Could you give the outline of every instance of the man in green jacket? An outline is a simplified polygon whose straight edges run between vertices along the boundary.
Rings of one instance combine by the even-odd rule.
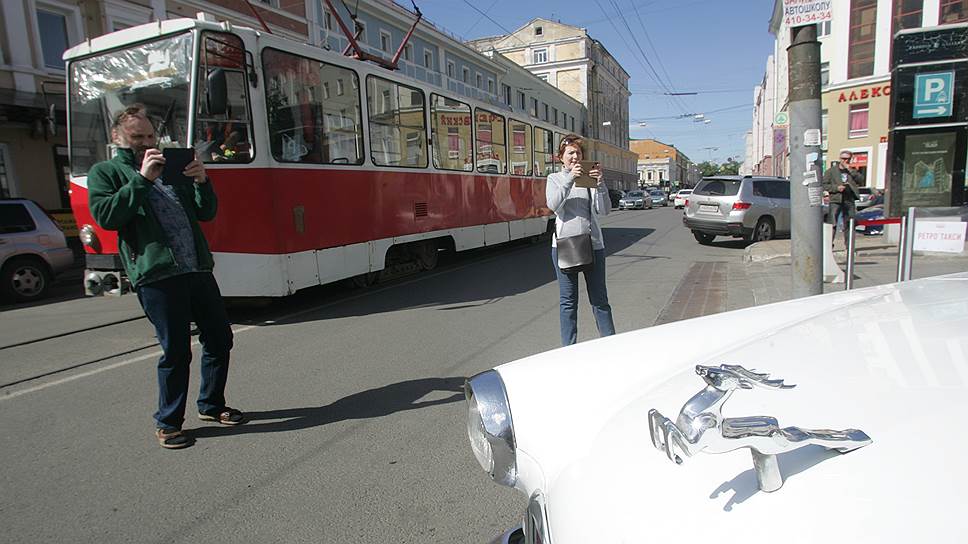
[[[194,440],[182,431],[188,391],[191,350],[191,321],[196,322],[202,347],[200,392],[197,402],[199,419],[230,425],[242,424],[246,419],[240,411],[227,407],[224,398],[233,334],[212,270],[214,261],[198,222],[212,220],[216,214],[217,200],[202,163],[195,159],[182,172],[194,183],[178,184],[160,178],[166,159],[157,147],[155,130],[143,106],[133,105],[115,114],[112,125],[112,138],[119,148],[115,158],[93,165],[88,178],[89,206],[95,220],[102,228],[118,231],[119,253],[129,279],[148,318],[154,326],[163,354],[158,362],[159,406],[155,415],[157,439],[163,448],[176,449],[191,446]]]
[[[829,168],[823,175],[823,187],[829,197],[829,212],[826,221],[832,225],[836,231],[838,219],[843,221],[844,238],[846,246],[848,235],[849,219],[855,216],[855,202],[859,194],[858,185],[864,185],[864,177],[858,170],[849,168],[849,164],[853,153],[844,149],[840,154],[840,160],[836,168]]]

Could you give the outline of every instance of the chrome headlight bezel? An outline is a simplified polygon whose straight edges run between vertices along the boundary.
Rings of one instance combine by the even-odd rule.
[[[468,379],[465,383],[465,397],[467,404],[467,423],[468,437],[475,457],[481,466],[494,481],[502,485],[513,487],[517,479],[516,445],[510,408],[506,389],[498,371],[489,370]]]

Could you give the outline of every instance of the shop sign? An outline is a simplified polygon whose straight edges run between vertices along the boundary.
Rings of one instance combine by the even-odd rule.
[[[853,153],[849,163],[849,167],[856,169],[866,167],[868,166],[868,154],[865,152]]]
[[[930,251],[960,253],[964,250],[967,223],[958,221],[942,221],[916,220],[915,225],[915,237],[913,249],[917,251]]]
[[[805,26],[831,20],[832,16],[832,0],[783,0],[783,10],[784,24],[790,28]]]
[[[889,97],[891,93],[891,87],[889,83],[884,85],[839,92],[838,103],[852,102],[860,100],[865,100],[882,97]]]
[[[954,71],[932,73],[923,73],[915,75],[915,97],[913,117],[917,119],[922,118],[947,117],[951,115],[953,110],[954,78]]]

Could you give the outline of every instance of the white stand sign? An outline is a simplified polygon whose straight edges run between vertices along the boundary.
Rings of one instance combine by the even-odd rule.
[[[917,251],[926,251],[960,253],[964,251],[967,223],[958,221],[939,221],[917,220],[915,224],[914,242],[913,249]]]

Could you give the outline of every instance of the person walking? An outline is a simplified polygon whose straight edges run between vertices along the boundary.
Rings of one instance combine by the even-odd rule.
[[[196,159],[189,163],[182,173],[193,181],[185,184],[166,183],[161,177],[165,162],[162,151],[157,149],[155,129],[142,105],[133,105],[117,113],[112,120],[112,138],[119,147],[115,157],[92,166],[88,178],[89,204],[94,220],[105,229],[117,231],[121,261],[146,315],[154,327],[163,352],[157,367],[159,394],[155,436],[163,448],[176,449],[191,446],[195,441],[182,431],[188,391],[191,350],[191,321],[197,325],[202,346],[200,391],[197,403],[199,419],[229,425],[245,423],[243,412],[226,406],[224,395],[234,335],[213,273],[214,260],[198,222],[211,220],[216,216],[217,200],[202,163]]]
[[[578,272],[565,272],[559,267],[557,244],[559,237],[573,236],[590,232],[594,259],[593,263],[584,269],[587,292],[600,336],[615,335],[612,313],[607,294],[604,242],[598,218],[610,212],[610,200],[598,164],[587,173],[598,182],[595,189],[575,187],[575,179],[582,175],[583,139],[573,133],[563,138],[558,147],[557,153],[564,170],[548,175],[546,186],[546,204],[555,214],[555,231],[552,241],[552,260],[559,286],[559,307],[561,340],[563,347],[577,342],[577,311],[579,296],[579,283]]]
[[[823,175],[823,187],[829,196],[829,210],[827,218],[827,223],[832,224],[835,232],[839,220],[843,221],[843,231],[846,246],[848,237],[849,219],[854,217],[856,212],[855,202],[859,194],[858,185],[864,185],[864,177],[860,172],[848,166],[852,157],[852,152],[843,149],[840,154],[840,160],[835,168],[828,169]]]

